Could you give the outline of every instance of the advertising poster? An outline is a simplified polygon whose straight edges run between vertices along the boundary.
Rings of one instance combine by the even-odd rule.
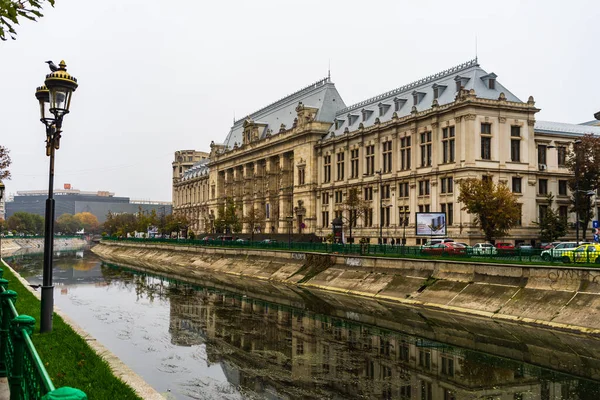
[[[446,217],[445,213],[434,212],[430,213],[416,213],[416,236],[429,236],[446,235]]]

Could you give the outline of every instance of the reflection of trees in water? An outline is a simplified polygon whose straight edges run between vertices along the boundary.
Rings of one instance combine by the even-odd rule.
[[[152,304],[156,299],[165,300],[168,298],[168,291],[170,284],[164,279],[116,266],[103,262],[101,268],[102,274],[107,284],[115,286],[126,291],[135,290],[136,296],[136,300],[147,298]]]

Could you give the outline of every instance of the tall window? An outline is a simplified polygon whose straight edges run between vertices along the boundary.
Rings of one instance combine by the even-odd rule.
[[[427,350],[419,349],[419,361],[418,365],[423,368],[429,370],[431,369],[431,354],[430,350]]]
[[[511,126],[511,161],[516,162],[520,162],[520,156],[521,136],[521,126]]]
[[[392,141],[385,141],[387,142],[383,142],[383,171],[384,173],[391,172],[392,170]]]
[[[421,167],[431,166],[431,158],[432,150],[431,137],[431,132],[425,132],[420,135],[421,142],[420,146],[421,150]]]
[[[322,211],[322,223],[323,221],[322,227],[324,228],[328,228],[329,226],[329,211]]]
[[[390,226],[391,212],[390,213],[391,207],[382,207],[381,210],[381,226],[389,227]]]
[[[400,226],[408,226],[409,217],[410,215],[410,211],[409,206],[400,206],[398,207],[399,215],[399,219],[398,217],[399,225]]]
[[[365,209],[364,216],[364,227],[372,227],[373,223],[373,209],[371,208],[367,208],[369,209]]]
[[[350,178],[358,178],[359,176],[359,149],[353,149],[350,151],[351,161],[351,174]]]
[[[538,192],[540,195],[544,195],[548,194],[548,180],[546,179],[539,179],[538,184]]]
[[[399,184],[399,195],[397,195],[401,198],[405,198],[409,197],[410,194],[409,189],[409,183],[407,182],[403,182]]]
[[[365,157],[366,165],[366,174],[369,175],[373,175],[375,170],[375,161],[374,157],[375,151],[375,146],[373,145],[369,145],[365,147],[366,153],[366,159]]]
[[[442,143],[443,163],[450,163],[455,161],[455,126],[447,127],[442,129]]]
[[[547,156],[546,158],[547,152],[547,146],[545,145],[538,145],[538,164],[547,164]]]
[[[334,193],[335,204],[339,204],[343,202],[343,192],[340,190],[336,191]]]
[[[419,212],[430,212],[430,205],[428,204],[424,205],[420,205],[418,206]]]
[[[400,170],[407,170],[411,168],[411,158],[410,154],[411,146],[411,137],[405,137],[400,139]]]
[[[441,211],[446,214],[446,223],[448,226],[453,225],[453,203],[444,203],[446,204],[441,204]]]
[[[561,219],[561,220],[566,222],[568,218],[568,206],[562,205],[558,208],[559,216]]]
[[[382,199],[390,199],[391,190],[389,184],[387,185],[383,185],[381,186],[382,194]]]
[[[418,181],[419,191],[419,196],[429,195],[430,193],[430,181],[428,180]]]
[[[520,177],[513,177],[512,180],[512,192],[515,193],[522,193],[522,188],[521,186],[522,182],[522,178]]]
[[[305,183],[305,169],[303,168],[299,168],[298,171],[298,184],[300,185],[304,185]]]
[[[452,377],[454,376],[454,359],[450,357],[444,356],[441,357],[442,365],[442,374]]]
[[[559,146],[557,147],[558,165],[560,167],[564,167],[566,166],[567,154],[567,148],[564,146]]]
[[[322,195],[322,204],[324,205],[328,205],[329,203],[329,193],[327,192],[323,192]]]
[[[566,196],[567,194],[567,181],[565,180],[559,180],[558,183],[558,194],[562,196]]]
[[[491,160],[491,123],[481,123],[481,159],[486,160]]]
[[[363,196],[365,201],[369,201],[373,200],[373,188],[371,187],[365,187],[364,190],[364,196]]]
[[[339,152],[341,153],[337,153],[337,180],[343,180],[344,178],[344,163],[345,153],[343,152]]]
[[[540,222],[540,223],[546,218],[548,211],[548,205],[539,205],[539,217],[538,222]]]
[[[323,182],[326,183],[331,181],[331,155],[325,155],[324,158],[324,177]]]
[[[447,193],[453,193],[453,179],[452,177],[448,177],[446,178],[441,178],[440,185],[440,191],[442,194]]]

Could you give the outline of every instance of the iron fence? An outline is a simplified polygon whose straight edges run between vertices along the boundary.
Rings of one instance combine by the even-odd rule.
[[[64,398],[83,400],[87,399],[87,395],[80,390],[68,387],[55,388],[32,341],[31,337],[35,324],[35,319],[30,316],[18,314],[15,305],[17,298],[17,292],[8,289],[9,282],[2,278],[4,270],[0,267],[0,377],[7,377],[10,391],[10,399],[27,400],[48,400]],[[4,268],[4,264],[0,259],[0,266]]]
[[[346,244],[311,242],[286,242],[268,241],[254,242],[243,240],[170,239],[162,238],[118,238],[106,236],[102,240],[134,242],[140,243],[173,244],[183,246],[233,248],[240,248],[262,250],[282,250],[296,252],[312,252],[398,258],[441,259],[448,259],[500,263],[527,263],[544,265],[553,264],[600,264],[600,247],[589,247],[583,251],[524,248],[483,250],[469,247],[456,251],[451,249],[443,250],[437,249],[427,246],[414,246],[379,244]]]

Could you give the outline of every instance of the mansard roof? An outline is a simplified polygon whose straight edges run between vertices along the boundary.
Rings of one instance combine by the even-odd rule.
[[[459,85],[468,90],[474,89],[477,97],[488,99],[498,99],[500,93],[504,93],[507,101],[522,102],[505,87],[496,81],[497,75],[493,73],[488,73],[479,66],[477,58],[467,62],[368,99],[340,110],[335,114],[335,123],[329,131],[337,135],[342,134],[347,128],[350,132],[356,130],[361,122],[365,128],[373,125],[378,117],[381,123],[391,120],[395,111],[399,118],[409,115],[414,105],[418,112],[431,108],[433,101],[437,96],[438,106],[454,102]],[[493,85],[488,84],[490,79],[494,80]]]
[[[241,145],[243,137],[243,127],[244,121],[249,118],[253,120],[256,124],[261,125],[260,139],[264,138],[268,130],[274,135],[278,133],[283,123],[289,130],[292,126],[297,114],[295,109],[300,101],[307,107],[313,107],[318,109],[316,120],[323,122],[333,122],[334,116],[339,110],[345,108],[346,106],[331,80],[327,77],[316,82],[269,105],[251,114],[245,118],[235,121],[228,134],[224,142],[225,146],[232,149],[236,143]]]
[[[204,175],[208,175],[209,171],[208,162],[210,161],[207,157],[197,162],[191,167],[183,173],[182,180],[183,181],[196,178]]]
[[[579,124],[572,124],[559,122],[541,121],[535,121],[534,131],[537,133],[551,134],[574,136],[581,136],[585,134],[600,135],[600,126],[595,126]]]

